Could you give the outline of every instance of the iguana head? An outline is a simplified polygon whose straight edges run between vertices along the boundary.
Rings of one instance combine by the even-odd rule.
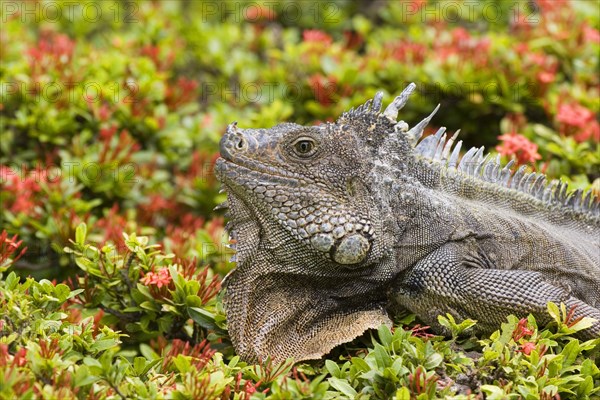
[[[369,216],[370,210],[364,179],[368,172],[368,164],[364,158],[364,148],[349,126],[339,126],[331,124],[307,127],[288,123],[278,125],[270,129],[240,129],[234,124],[230,125],[221,142],[221,158],[219,163],[224,183],[233,196],[239,197],[255,214],[274,222],[274,229],[287,236],[286,241],[325,259],[346,267],[356,267],[375,260],[378,256],[374,242],[375,228]],[[265,234],[274,234],[266,230]]]
[[[410,152],[407,139],[388,141],[397,130],[395,116],[415,85],[411,86],[381,114],[381,94],[355,110],[345,113],[334,123],[312,126],[284,123],[268,129],[240,129],[235,122],[229,126],[220,144],[221,158],[217,161],[216,172],[228,195],[231,236],[236,240],[237,267],[227,279],[225,300],[230,334],[238,353],[248,360],[294,357],[298,360],[320,357],[336,345],[352,339],[368,329],[390,321],[382,308],[386,300],[384,286],[394,272],[390,239],[384,232],[381,201],[374,199],[372,172],[391,149],[386,145],[393,142],[395,156]]]

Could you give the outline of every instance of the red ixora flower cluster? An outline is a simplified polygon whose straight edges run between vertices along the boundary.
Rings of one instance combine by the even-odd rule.
[[[48,171],[39,165],[34,169],[30,171],[25,170],[19,171],[4,165],[0,165],[0,185],[3,191],[9,192],[11,196],[2,206],[14,214],[23,213],[32,217],[36,212],[35,207],[39,204],[38,194],[42,189],[41,184],[57,180],[48,173]]]
[[[47,62],[46,59],[55,64],[68,64],[70,61],[73,55],[75,47],[75,42],[68,37],[67,35],[61,34],[48,33],[41,37],[37,45],[37,46],[29,48],[26,53],[30,57],[32,65],[38,65]]]
[[[510,157],[515,156],[517,164],[525,164],[534,162],[542,158],[538,151],[538,146],[522,135],[515,132],[500,135],[498,138],[502,143],[495,148],[501,155]]]
[[[561,125],[561,133],[567,135],[572,135],[577,142],[582,142],[590,139],[597,143],[600,142],[600,125],[593,112],[580,104],[574,103],[564,103],[559,105],[556,119]]]
[[[534,330],[528,326],[528,321],[525,317],[519,320],[519,321],[513,332],[512,336],[514,341],[518,341],[523,338],[528,337],[534,334]],[[530,355],[532,351],[536,349],[537,345],[534,341],[526,340],[519,345],[519,349],[517,351],[522,353],[526,355]],[[542,345],[540,348],[540,355],[544,355],[547,350],[547,347]]]
[[[528,326],[528,321],[525,317],[519,320],[519,321],[513,332],[513,340],[517,341],[525,336],[529,336],[533,334],[535,332],[530,328]]]
[[[333,43],[332,37],[326,33],[320,30],[314,29],[310,30],[303,30],[303,41],[311,43],[323,43],[321,44],[329,45]]]
[[[4,229],[0,235],[0,267],[8,267],[15,263],[19,258],[21,258],[26,251],[27,247],[22,248],[20,252],[16,253],[18,249],[24,241],[18,240],[18,236],[9,237],[7,231]],[[0,330],[2,330],[2,326],[3,320],[0,320]]]
[[[335,78],[330,78],[326,77],[321,74],[314,74],[308,78],[309,84],[313,91],[315,98],[320,104],[325,105],[331,105],[334,101],[334,97],[338,90],[338,86]]]
[[[172,279],[169,270],[166,268],[162,268],[156,272],[152,271],[145,274],[145,275],[141,280],[142,283],[146,285],[154,285],[160,288],[164,286],[168,286]]]

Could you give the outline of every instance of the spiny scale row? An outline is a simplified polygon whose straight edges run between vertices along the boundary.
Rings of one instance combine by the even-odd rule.
[[[460,141],[452,148],[459,131],[447,140],[444,126],[433,135],[418,142],[422,135],[425,127],[438,109],[439,105],[430,115],[406,133],[411,144],[417,143],[414,150],[423,156],[439,163],[450,170],[458,170],[467,175],[528,194],[548,204],[567,207],[579,212],[588,212],[595,216],[600,216],[600,200],[589,190],[584,193],[580,188],[569,194],[567,183],[560,181],[554,181],[547,183],[546,175],[533,172],[529,173],[525,172],[526,166],[522,166],[514,172],[510,168],[515,164],[513,159],[503,167],[498,154],[494,160],[489,153],[484,155],[484,147],[470,149],[460,158],[460,150],[463,142]]]

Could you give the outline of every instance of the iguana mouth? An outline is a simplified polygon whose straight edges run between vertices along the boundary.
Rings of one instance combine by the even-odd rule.
[[[216,161],[215,168],[215,174],[218,180],[224,183],[231,189],[240,186],[247,189],[247,183],[250,181],[271,182],[275,185],[297,186],[299,183],[299,176],[271,166],[252,160],[243,160],[245,161],[227,159],[223,156]]]

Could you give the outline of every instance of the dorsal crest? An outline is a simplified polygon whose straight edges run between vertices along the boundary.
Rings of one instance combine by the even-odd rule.
[[[369,120],[385,126],[401,134],[398,139],[404,138],[416,156],[438,166],[449,174],[455,174],[461,179],[479,180],[501,186],[507,189],[531,196],[532,200],[538,200],[549,208],[557,208],[584,214],[600,222],[600,199],[590,190],[584,192],[580,189],[569,192],[567,183],[556,180],[549,182],[544,173],[526,172],[526,165],[513,171],[514,159],[505,165],[501,164],[500,156],[492,157],[490,153],[484,153],[484,147],[472,148],[461,156],[462,141],[455,142],[460,130],[448,138],[445,127],[440,128],[435,134],[422,139],[424,130],[440,107],[439,104],[427,117],[411,128],[406,122],[397,120],[398,113],[405,105],[417,86],[412,82],[381,112],[383,93],[379,91],[374,97],[358,107],[343,114],[340,120]]]

